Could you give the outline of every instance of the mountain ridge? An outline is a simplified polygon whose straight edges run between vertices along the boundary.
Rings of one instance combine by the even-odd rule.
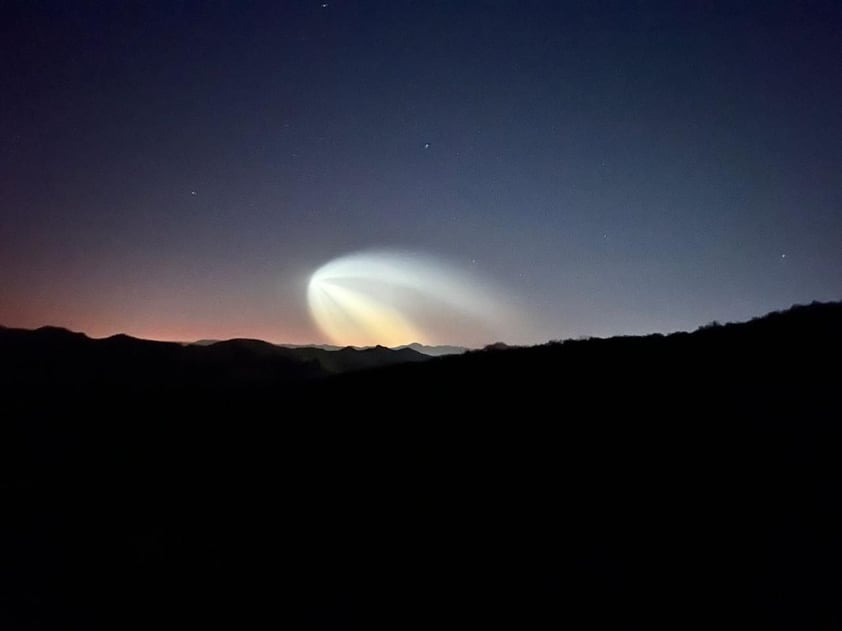
[[[450,346],[425,346],[417,343],[393,348],[379,346],[358,348],[349,346],[328,350],[320,346],[288,346],[250,338],[240,338],[196,344],[150,340],[119,334],[103,338],[92,338],[83,333],[55,326],[43,326],[36,329],[24,329],[0,326],[0,372],[7,382],[35,381],[48,375],[53,379],[64,370],[69,381],[106,381],[114,383],[122,380],[141,383],[145,378],[154,382],[183,380],[187,383],[224,382],[227,378],[246,385],[250,379],[263,383],[319,378],[362,370],[431,361],[468,359],[477,355],[546,353],[555,348],[594,348],[607,344],[631,344],[660,339],[676,342],[681,340],[720,337],[744,339],[779,326],[800,327],[806,335],[817,328],[832,336],[833,327],[827,323],[842,319],[842,302],[815,302],[768,313],[746,321],[723,324],[714,322],[698,327],[696,331],[555,341],[532,346],[510,346],[500,342],[476,350]]]
[[[362,350],[348,349],[332,351],[311,347],[291,349],[261,340],[238,338],[201,346],[137,338],[122,333],[103,338],[91,338],[85,334],[58,327],[49,326],[31,330],[0,327],[0,374],[7,383],[21,382],[36,383],[44,379],[61,381],[61,374],[68,383],[106,383],[140,385],[224,383],[228,380],[239,384],[281,382],[293,380],[320,378],[335,374],[409,362],[427,361],[429,357],[409,349],[396,350],[380,347]]]
[[[4,387],[0,447],[7,529],[2,556],[7,574],[3,607],[13,607],[13,628],[153,629],[166,619],[213,630],[264,626],[267,619],[310,629],[315,606],[327,613],[319,629],[355,628],[428,629],[454,619],[471,628],[718,628],[724,619],[741,628],[822,629],[841,611],[835,589],[842,517],[839,500],[838,358],[842,352],[842,303],[816,303],[734,324],[705,326],[693,332],[562,341],[531,347],[494,348],[365,370],[327,373],[312,354],[292,363],[281,356],[292,351],[245,339],[204,348],[116,339],[95,342],[53,330],[41,332],[42,345],[0,329],[0,383]],[[332,358],[383,356],[388,352],[376,349],[323,351]],[[74,357],[100,369],[79,380]],[[32,370],[30,383],[14,379],[20,371]]]

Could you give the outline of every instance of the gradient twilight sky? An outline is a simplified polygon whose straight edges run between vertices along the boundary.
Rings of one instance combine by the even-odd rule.
[[[380,247],[426,253],[507,288],[521,315],[500,338],[521,343],[576,336],[692,329],[709,321],[744,319],[798,303],[842,297],[842,2],[595,1],[504,2],[327,0],[256,2],[34,2],[0,1],[0,325],[30,327],[53,323],[100,337],[118,332],[159,339],[251,337],[300,343],[325,340],[308,313],[306,295],[309,275],[330,259]],[[433,343],[481,344],[463,329],[440,333]]]

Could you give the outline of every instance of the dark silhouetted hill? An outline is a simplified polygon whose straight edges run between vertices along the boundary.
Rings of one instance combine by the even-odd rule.
[[[349,348],[332,352],[317,348],[287,348],[256,340],[239,339],[195,345],[143,340],[124,335],[96,339],[55,327],[44,327],[34,331],[0,328],[0,375],[4,383],[55,386],[111,384],[138,387],[166,386],[177,389],[188,385],[243,386],[271,385],[286,381],[316,378],[338,373],[426,360],[427,356],[408,349],[394,350],[383,347],[359,350]]]
[[[62,330],[2,331],[3,386],[0,455],[3,519],[0,523],[0,627],[7,629],[145,629],[169,626],[186,628],[419,629],[442,628],[591,629],[710,628],[833,629],[842,621],[838,568],[842,565],[842,435],[839,399],[842,303],[801,306],[741,324],[704,327],[692,333],[586,340],[481,351],[312,379],[285,379],[284,371],[302,366],[258,342],[240,339],[182,353],[185,347],[119,338],[95,341]],[[199,365],[214,379],[191,379],[165,390],[124,388],[123,377],[154,382],[157,371],[185,371]],[[98,376],[67,388],[75,365]],[[303,362],[321,376],[326,370],[312,354]],[[106,367],[128,372],[111,382]],[[36,381],[17,379],[15,365]]]

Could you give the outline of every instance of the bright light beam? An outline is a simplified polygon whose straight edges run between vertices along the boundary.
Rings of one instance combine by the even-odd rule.
[[[312,317],[323,334],[336,344],[360,346],[376,345],[396,346],[413,342],[440,343],[451,340],[453,328],[461,326],[483,331],[490,335],[507,319],[505,307],[488,285],[477,278],[434,258],[413,253],[390,251],[370,251],[351,254],[332,260],[315,271],[308,284],[308,303]]]

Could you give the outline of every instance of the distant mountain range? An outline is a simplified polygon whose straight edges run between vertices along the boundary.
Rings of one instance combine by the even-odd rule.
[[[427,345],[415,342],[414,343],[393,347],[393,350],[397,350],[410,349],[422,354],[435,357],[440,356],[462,354],[470,350],[464,347],[449,345]],[[280,347],[292,349],[318,349],[328,351],[334,351],[351,349],[356,350],[367,350],[375,347],[342,346],[326,344],[283,344],[275,344]],[[201,339],[189,344],[200,346],[209,346],[220,342],[220,340]]]
[[[96,340],[83,334],[56,327],[47,327],[31,330],[0,327],[0,373],[7,382],[22,382],[63,381],[69,383],[131,383],[152,385],[175,384],[179,385],[220,383],[233,384],[256,384],[290,380],[319,378],[335,374],[429,360],[430,356],[409,348],[391,349],[381,346],[359,349],[349,347],[330,350],[319,347],[288,347],[251,339],[235,339],[224,341],[204,341],[193,344],[145,340],[121,335]]]
[[[470,363],[469,356],[518,352],[536,356],[558,346],[558,342],[536,347],[510,347],[500,342],[489,345],[478,352],[455,346],[431,346],[415,343],[395,348],[379,346],[358,348],[326,345],[310,346],[281,345],[253,339],[203,340],[192,343],[182,343],[145,340],[122,334],[95,340],[84,334],[50,326],[32,330],[0,327],[0,377],[6,383],[107,384],[143,387],[226,386],[258,386],[294,381],[321,379],[328,376],[405,364],[424,363],[436,357],[449,356],[448,360],[461,360],[460,354]],[[664,337],[658,334],[640,338],[617,338],[562,343],[565,349],[586,345],[593,357],[602,344],[629,344],[621,340],[646,340],[657,337],[670,340],[673,348],[688,335],[695,339],[719,330],[748,339],[746,331],[768,331],[770,326],[785,322],[787,334],[797,326],[802,333],[815,328],[808,320],[825,323],[839,312],[841,303],[815,304],[759,317],[747,323],[720,326],[717,322],[704,326],[694,333],[679,333]],[[650,348],[656,349],[655,342],[647,342]]]
[[[426,355],[433,356],[459,355],[468,351],[469,349],[460,346],[444,345],[426,345],[419,343],[412,343],[407,345],[396,347],[396,350],[407,349],[407,348]]]

